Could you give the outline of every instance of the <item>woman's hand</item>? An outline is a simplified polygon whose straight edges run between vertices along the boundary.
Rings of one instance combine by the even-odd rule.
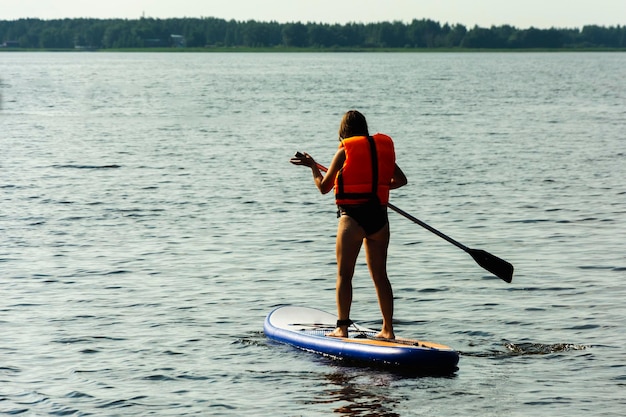
[[[307,153],[303,153],[297,152],[295,156],[290,159],[290,162],[295,165],[301,165],[306,166],[310,168],[316,165],[316,163],[312,156]]]

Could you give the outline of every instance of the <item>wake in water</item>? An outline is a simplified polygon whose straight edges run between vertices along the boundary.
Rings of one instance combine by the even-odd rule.
[[[543,355],[573,351],[587,350],[590,346],[577,344],[565,343],[546,344],[526,342],[516,343],[505,341],[503,345],[506,350],[493,350],[485,352],[460,352],[462,356],[479,357],[503,357],[529,355]]]
[[[511,355],[540,355],[564,352],[581,350],[585,350],[590,346],[563,343],[551,344],[529,343],[523,343],[517,344],[510,342],[506,342],[504,345]]]

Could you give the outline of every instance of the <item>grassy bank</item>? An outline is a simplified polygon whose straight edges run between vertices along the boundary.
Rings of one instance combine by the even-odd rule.
[[[343,48],[339,47],[327,48],[319,48],[271,47],[230,47],[176,48],[164,47],[162,48],[120,48],[98,49],[40,49],[18,48],[0,48],[0,52],[99,52],[152,53],[338,53],[391,53],[448,53],[452,52],[461,53],[492,52],[626,52],[626,48],[601,48],[597,47],[565,48],[502,49],[472,48]]]

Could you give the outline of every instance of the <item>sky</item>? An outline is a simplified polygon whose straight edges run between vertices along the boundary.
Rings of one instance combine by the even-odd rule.
[[[94,18],[119,18],[136,19],[142,16],[156,18],[185,17],[212,17],[242,21],[254,19],[258,21],[339,23],[343,24],[351,22],[362,23],[389,21],[409,22],[414,19],[430,19],[440,23],[461,24],[471,28],[477,25],[483,27],[510,25],[520,28],[581,28],[586,25],[615,26],[626,26],[626,0],[0,0],[0,20],[12,20],[29,17],[47,19],[89,17]]]

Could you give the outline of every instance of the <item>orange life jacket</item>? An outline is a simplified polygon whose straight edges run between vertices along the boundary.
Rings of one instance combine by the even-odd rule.
[[[395,171],[395,153],[392,139],[386,135],[378,133],[373,136],[357,136],[349,138],[343,140],[339,147],[344,147],[346,159],[335,179],[335,196],[337,205],[358,205],[374,200],[377,196],[381,205],[386,205],[389,200],[390,183]]]

